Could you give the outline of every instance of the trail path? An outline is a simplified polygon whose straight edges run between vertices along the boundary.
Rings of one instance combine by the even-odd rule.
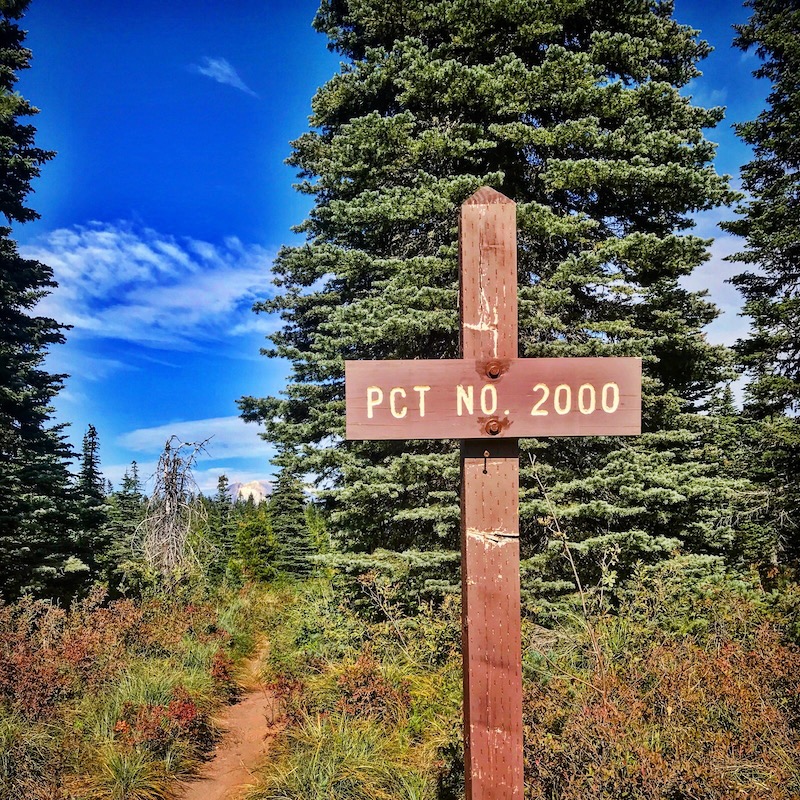
[[[259,681],[259,668],[267,649],[264,645],[245,665],[245,673],[242,681],[244,692],[242,699],[235,705],[226,707],[219,719],[220,726],[224,732],[211,758],[201,769],[196,777],[179,796],[180,800],[233,800],[241,797],[245,789],[254,782],[253,770],[262,760],[271,740],[280,730],[278,701]]]

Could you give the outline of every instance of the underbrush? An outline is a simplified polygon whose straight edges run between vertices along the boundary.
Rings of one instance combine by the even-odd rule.
[[[258,628],[258,589],[236,593],[222,591],[194,601],[156,596],[140,602],[121,600],[109,603],[100,589],[67,611],[47,602],[24,598],[15,604],[0,606],[0,800],[152,800],[168,797],[176,779],[190,774],[213,745],[216,735],[212,713],[236,696],[235,663],[252,648]]]
[[[602,615],[588,621],[574,616],[546,646],[531,646],[523,657],[526,674],[524,701],[526,798],[570,800],[588,797],[611,800],[690,800],[726,800],[737,797],[789,800],[800,797],[800,651],[796,642],[798,598],[796,583],[775,592],[765,592],[756,577],[725,574],[713,567],[698,570],[692,560],[678,559],[640,572],[617,613]]]
[[[458,645],[458,603],[451,599],[436,607],[427,604],[413,617],[393,614],[393,607],[382,603],[383,619],[367,619],[336,593],[329,583],[319,580],[277,594],[271,604],[273,610],[268,627],[270,649],[264,678],[282,699],[291,726],[274,749],[257,788],[248,797],[253,800],[431,800],[442,795],[453,761],[446,755],[458,747],[461,685],[460,660]]]
[[[28,600],[0,608],[0,800],[157,800],[170,797],[177,779],[189,775],[215,742],[214,711],[236,696],[236,664],[262,635],[270,640],[262,678],[280,698],[289,725],[273,745],[250,800],[452,800],[463,798],[461,705],[460,611],[458,598],[448,594],[413,606],[403,598],[403,587],[363,575],[359,597],[322,578],[293,585],[252,587],[198,599],[156,597],[139,603],[124,600],[108,604],[99,593],[67,610]],[[728,574],[715,563],[676,559],[656,567],[641,568],[621,594],[619,606],[585,616],[579,599],[537,619],[534,609],[523,621],[526,800],[669,800],[790,799],[800,797],[800,590],[791,580],[768,592],[755,576]]]
[[[676,560],[656,569],[640,570],[614,613],[599,613],[589,618],[568,611],[546,629],[529,618],[523,620],[523,643],[526,798],[533,800],[582,800],[587,797],[614,800],[728,800],[734,797],[780,800],[800,797],[800,652],[796,641],[800,596],[793,582],[770,594],[752,576],[732,575]],[[416,615],[401,614],[385,592],[371,609],[340,594],[325,580],[272,592],[268,626],[271,648],[265,677],[282,698],[290,726],[272,753],[249,800],[417,800],[456,800],[463,796],[459,606],[456,597],[422,607]]]

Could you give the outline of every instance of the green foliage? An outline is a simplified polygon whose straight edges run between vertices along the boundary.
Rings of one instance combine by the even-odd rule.
[[[305,510],[307,503],[301,482],[295,472],[291,468],[283,466],[280,471],[274,490],[269,503],[269,510],[273,532],[277,545],[277,566],[284,573],[297,577],[306,577],[311,571],[312,565],[310,558],[315,552]]]
[[[64,375],[52,375],[41,367],[51,345],[63,342],[63,326],[53,320],[33,313],[36,303],[55,286],[51,268],[37,261],[20,257],[11,233],[10,223],[23,223],[39,217],[26,203],[32,180],[39,176],[41,166],[55,154],[34,146],[35,128],[26,121],[38,111],[13,89],[20,70],[27,68],[32,54],[24,47],[25,33],[16,22],[25,13],[28,3],[24,0],[0,6],[0,210],[10,225],[0,227],[0,595],[11,600],[27,589],[56,595],[63,589],[64,565],[74,553],[69,463],[73,456],[61,426],[51,424],[51,401],[61,388]],[[66,578],[67,585],[74,581],[74,573]]]
[[[796,697],[800,679],[800,649],[786,642],[786,618],[770,608],[772,600],[750,580],[723,574],[721,561],[694,557],[643,570],[618,615],[595,618],[561,629],[545,643],[539,633],[526,653],[525,719],[526,797],[569,800],[591,796],[601,798],[703,797],[711,800],[742,796],[757,798],[792,798],[800,791]]]
[[[77,527],[75,538],[76,556],[86,567],[85,583],[99,579],[103,570],[101,565],[108,562],[107,558],[110,541],[110,533],[108,526],[110,509],[106,499],[105,480],[100,470],[99,438],[95,427],[90,424],[83,438],[79,472],[76,483]]]
[[[440,602],[444,596],[460,593],[459,574],[460,555],[454,551],[424,552],[414,550],[398,553],[379,549],[371,553],[331,553],[317,560],[334,570],[334,584],[342,596],[348,597],[362,612],[383,617],[393,610],[403,615],[416,613],[425,603],[433,601]]]
[[[790,581],[778,591],[765,592],[756,573],[731,573],[720,556],[685,555],[635,569],[615,615],[603,611],[565,615],[549,630],[524,620],[523,633],[526,799],[571,800],[588,797],[635,800],[688,797],[726,800],[732,797],[793,798],[800,790],[797,760],[800,677],[800,649],[796,642],[800,604],[797,584]],[[463,797],[460,715],[461,674],[459,605],[455,597],[412,613],[368,614],[324,580],[285,587],[270,593],[267,629],[271,644],[265,677],[281,696],[291,724],[250,798],[406,797],[405,789],[388,782],[388,774],[407,775],[421,796],[446,800]]]
[[[264,769],[263,779],[252,793],[252,800],[279,798],[444,798],[436,789],[448,770],[443,755],[458,742],[461,682],[458,642],[458,603],[449,600],[437,609],[426,605],[413,617],[400,616],[368,622],[325,580],[289,585],[273,593],[267,627],[270,641],[265,677],[281,698],[292,726]]]
[[[53,790],[52,782],[48,776],[53,764],[59,762],[59,750],[62,744],[58,729],[53,726],[33,726],[21,716],[1,713],[0,718],[0,800],[17,800],[21,798],[36,800],[50,797]]]
[[[774,0],[749,0],[744,4],[754,12],[747,24],[735,26],[738,34],[734,44],[745,51],[754,48],[761,62],[754,75],[769,80],[771,88],[766,107],[756,119],[736,126],[737,134],[754,150],[754,158],[742,168],[742,183],[749,197],[738,209],[741,218],[726,224],[726,229],[746,238],[745,250],[730,258],[757,267],[733,279],[745,298],[744,312],[753,319],[750,335],[738,344],[737,351],[754,378],[748,389],[748,410],[760,418],[800,407],[800,377],[796,347],[798,326],[797,291],[794,275],[800,250],[800,211],[796,202],[800,184],[800,148],[797,141],[797,127],[800,120],[800,56],[795,45],[800,31],[800,11],[794,3],[781,3]]]
[[[278,546],[273,532],[272,519],[267,503],[254,504],[251,497],[247,503],[242,504],[236,516],[236,550],[245,570],[254,577],[263,580],[272,578],[278,573],[275,565]]]
[[[302,725],[292,729],[283,745],[284,759],[276,774],[269,777],[263,786],[249,796],[253,800],[433,800],[434,794],[430,781],[414,772],[405,762],[406,751],[401,742],[387,738],[383,727],[372,722],[356,720],[343,715],[337,717],[307,718]]]
[[[0,606],[0,798],[40,800],[169,797],[174,778],[188,776],[212,747],[215,732],[211,714],[237,694],[233,676],[235,660],[250,652],[261,618],[259,606],[263,593],[257,587],[249,587],[239,595],[221,590],[209,597],[196,594],[189,603],[185,598],[152,597],[138,603],[124,599],[107,604],[100,589],[66,611],[52,603],[25,598],[15,605]]]
[[[112,746],[108,746],[99,754],[100,774],[93,783],[91,796],[100,800],[152,800],[163,800],[166,778],[164,771],[149,752],[145,749],[137,749],[121,752]]]
[[[698,108],[680,93],[710,48],[672,17],[672,4],[643,1],[613,5],[582,0],[568,5],[412,1],[399,4],[322,2],[315,24],[348,61],[313,99],[312,129],[295,141],[290,163],[300,171],[300,189],[316,201],[308,219],[298,227],[309,241],[281,251],[273,268],[280,294],[258,308],[283,315],[271,354],[289,359],[294,367],[284,397],[241,399],[244,418],[264,424],[267,436],[305,472],[318,476],[334,545],[352,551],[454,549],[458,540],[458,457],[452,442],[344,442],[343,359],[457,358],[457,216],[460,203],[486,183],[518,202],[520,356],[641,356],[644,364],[644,428],[647,435],[636,441],[602,438],[527,443],[524,448],[541,462],[560,514],[570,517],[569,537],[586,552],[581,568],[616,556],[622,581],[638,558],[663,559],[675,546],[698,552],[733,552],[732,504],[743,488],[706,458],[710,436],[695,420],[729,366],[725,349],[710,345],[701,331],[718,313],[704,295],[682,289],[681,279],[706,260],[708,242],[686,233],[692,213],[733,199],[725,180],[712,170],[714,147],[702,134],[720,121],[723,110]],[[523,525],[528,556],[543,548],[549,536],[532,468],[523,469]],[[542,587],[564,586],[571,581],[545,555],[536,578]]]
[[[797,134],[800,119],[800,54],[795,46],[800,33],[800,12],[795,3],[782,3],[771,0],[746,0],[753,13],[746,24],[735,26],[738,34],[734,44],[744,51],[754,49],[761,62],[754,74],[771,82],[766,108],[755,119],[735,126],[739,136],[753,149],[754,158],[742,168],[742,184],[748,197],[737,209],[740,218],[722,226],[745,239],[745,249],[729,258],[749,267],[732,280],[744,297],[743,313],[752,320],[749,334],[737,343],[735,350],[751,378],[746,390],[745,414],[754,420],[748,458],[749,474],[771,495],[770,522],[778,534],[778,552],[783,559],[800,559],[800,535],[794,514],[800,500],[800,437],[796,415],[800,407],[800,361],[798,357],[798,333],[800,321],[796,275],[800,249],[800,211],[797,200],[800,189],[800,151]]]
[[[312,552],[321,553],[325,553],[330,551],[330,536],[326,522],[326,517],[317,504],[313,502],[308,502],[305,507],[305,520],[311,542]]]
[[[108,542],[107,551],[103,562],[110,590],[115,591],[119,589],[122,580],[134,554],[136,534],[144,518],[145,508],[145,500],[139,475],[137,462],[133,461],[124,474],[119,490],[107,496],[108,516],[105,532]]]

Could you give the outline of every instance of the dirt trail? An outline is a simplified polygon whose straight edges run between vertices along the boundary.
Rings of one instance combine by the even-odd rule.
[[[241,701],[224,709],[218,721],[224,733],[209,761],[201,768],[197,776],[179,796],[180,800],[233,800],[240,797],[246,788],[254,782],[253,770],[262,760],[272,738],[280,729],[278,701],[259,681],[259,668],[266,651],[265,645],[259,649],[256,655],[245,663],[245,673],[242,680],[244,691]]]

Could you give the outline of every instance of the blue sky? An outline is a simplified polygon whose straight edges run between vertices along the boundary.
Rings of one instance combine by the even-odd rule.
[[[244,394],[266,395],[281,390],[287,367],[257,354],[276,321],[250,312],[251,303],[270,294],[270,264],[279,246],[297,241],[289,228],[304,219],[309,201],[292,190],[294,171],[283,163],[290,151],[289,142],[306,130],[312,94],[339,68],[339,57],[327,51],[325,38],[311,29],[317,1],[211,3],[206,0],[117,3],[110,0],[34,0],[23,22],[34,58],[18,89],[42,110],[36,120],[39,145],[59,152],[45,168],[30,202],[42,218],[14,229],[23,253],[50,263],[61,286],[43,302],[43,311],[73,326],[66,345],[54,349],[48,367],[71,375],[57,401],[58,420],[69,422],[76,447],[90,422],[99,430],[103,473],[116,484],[133,458],[147,476],[166,439],[173,433],[188,441],[214,436],[195,474],[202,489],[212,491],[219,473],[241,482],[270,477],[270,447],[259,438],[257,428],[239,421],[235,401]],[[748,18],[740,3],[676,0],[676,18],[698,28],[717,49],[704,64],[704,75],[688,90],[701,105],[727,105],[728,117],[709,137],[720,144],[718,169],[735,177],[748,154],[729,126],[758,114],[767,89],[749,77],[757,59],[730,48],[731,24]],[[713,259],[689,280],[693,288],[709,288],[725,313],[709,333],[714,340],[731,342],[742,329],[737,295],[723,280],[737,270],[719,260],[737,248],[729,236],[720,236],[712,247]],[[697,222],[701,234],[713,236],[724,211],[707,214]]]

